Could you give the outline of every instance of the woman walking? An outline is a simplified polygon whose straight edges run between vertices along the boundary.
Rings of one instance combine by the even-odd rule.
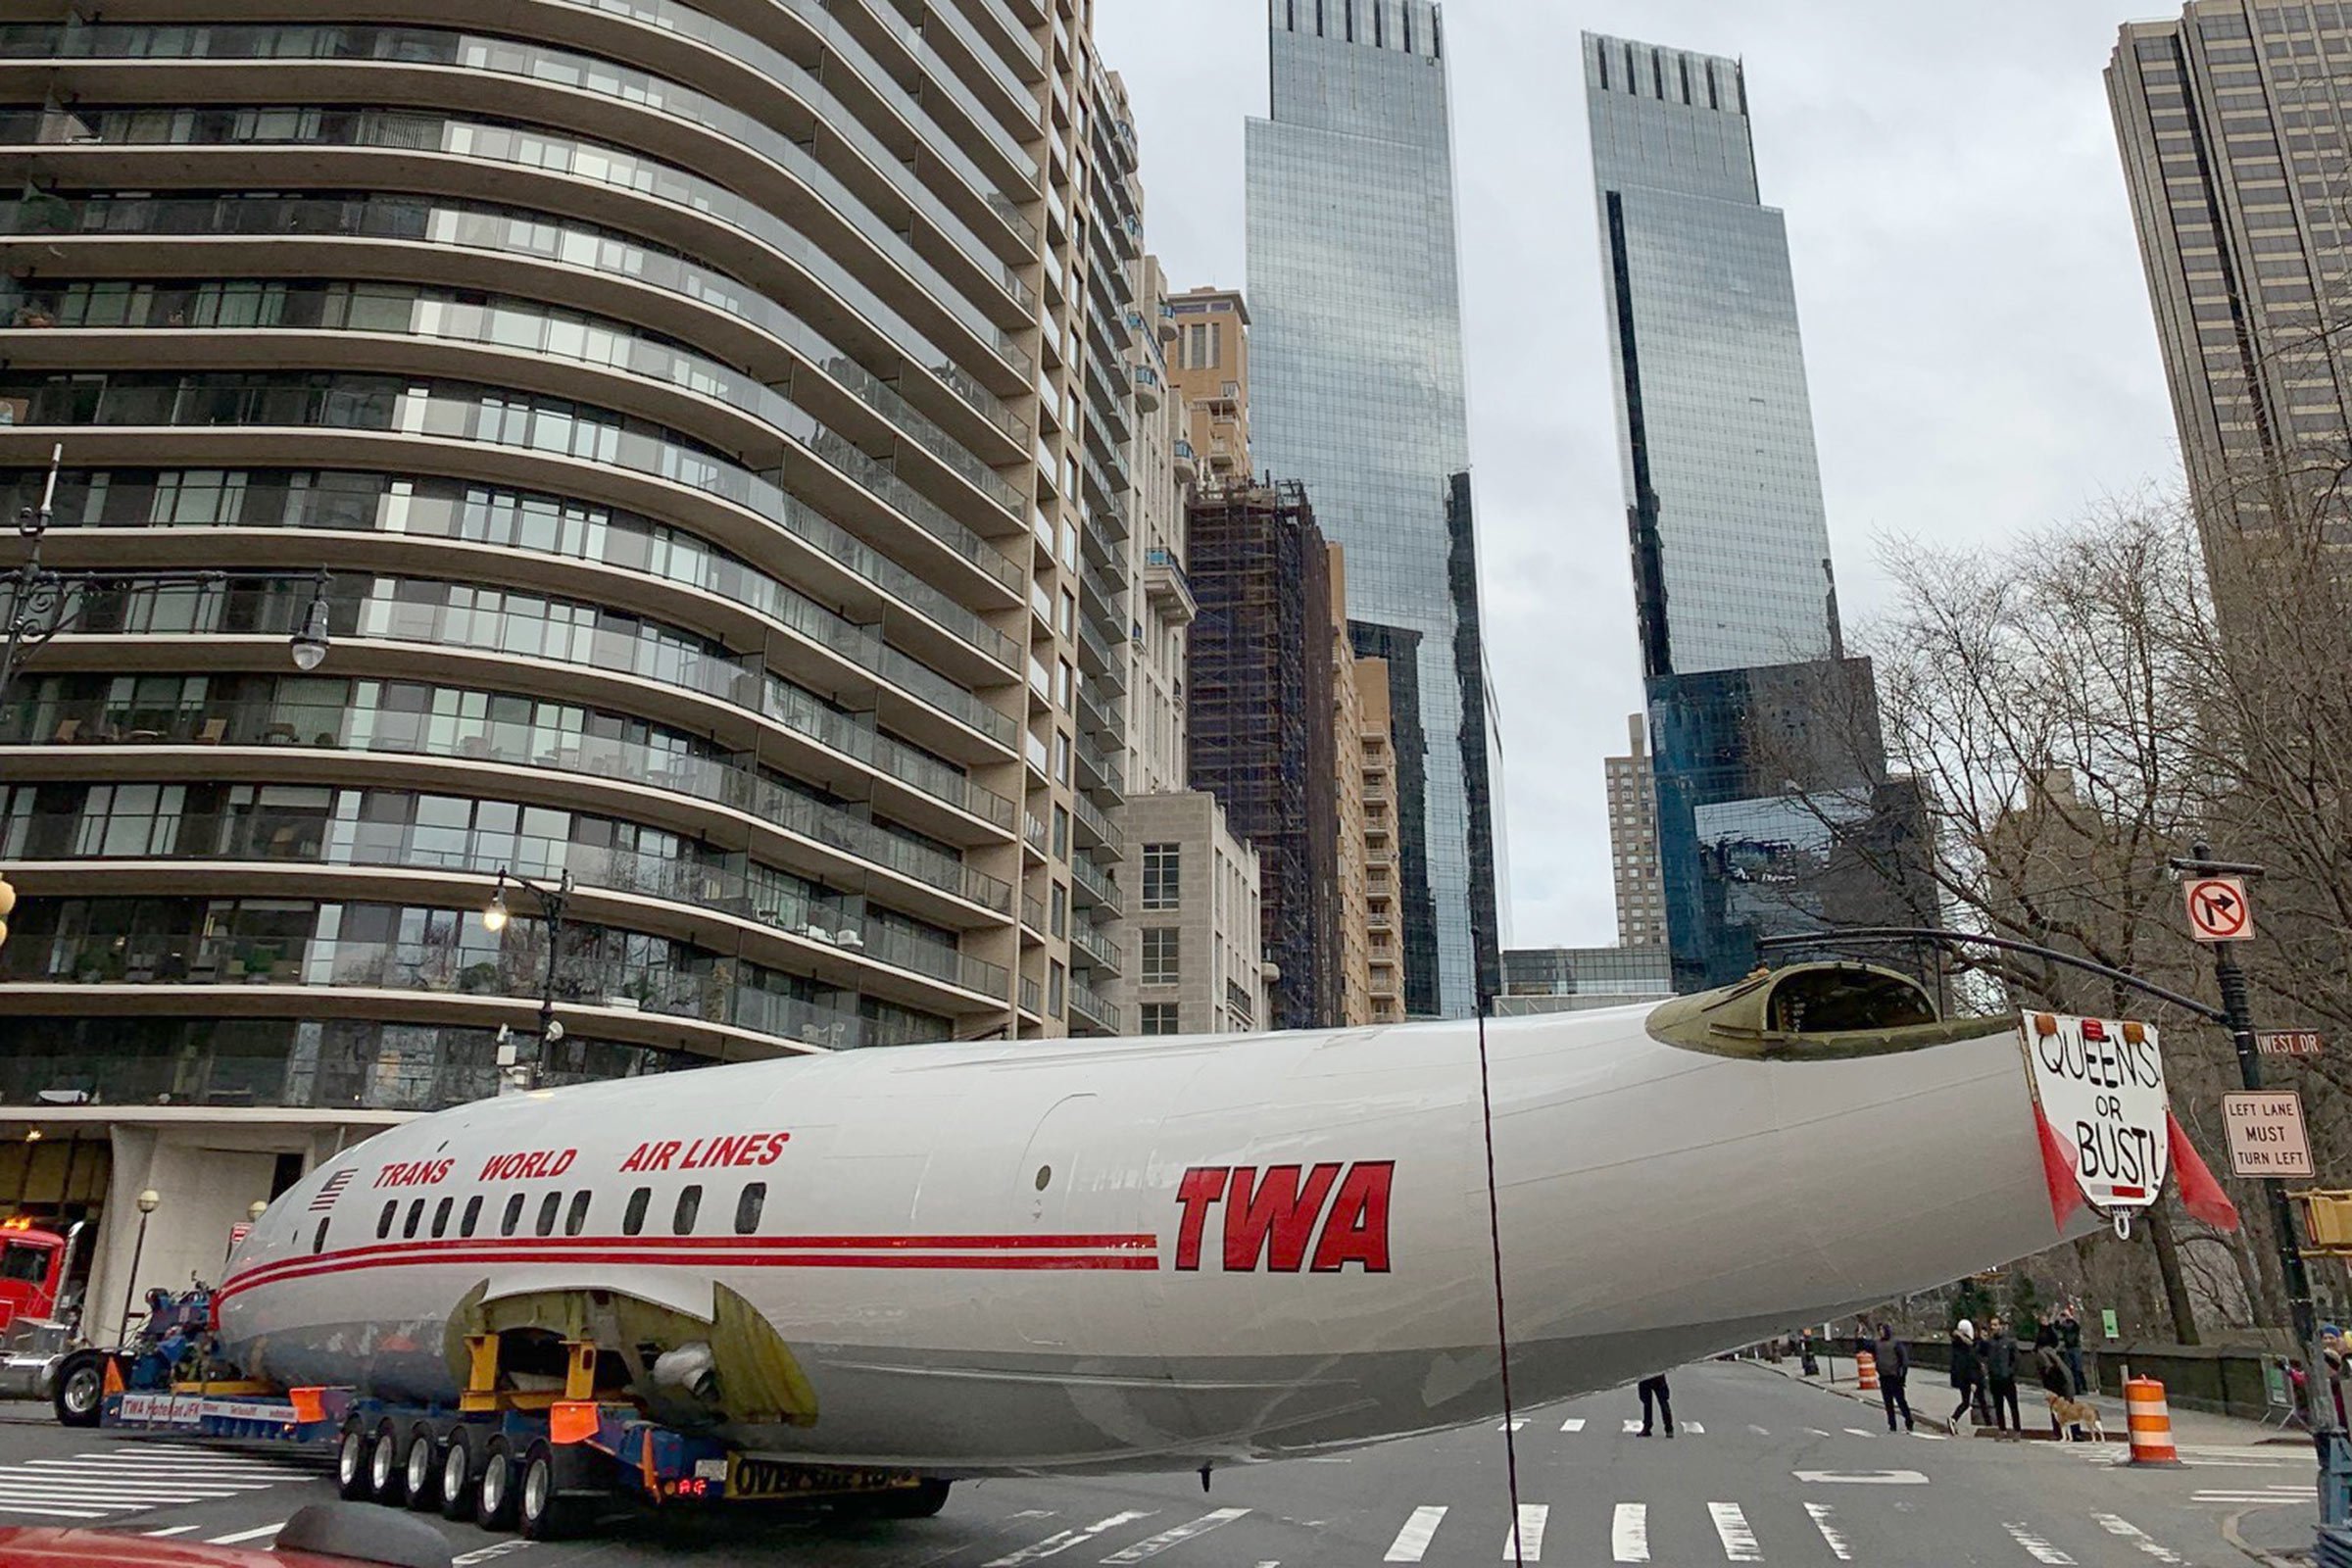
[[[1949,1347],[1950,1382],[1960,1397],[1950,1420],[1956,1432],[1973,1403],[1982,1416],[1985,1402],[1982,1355],[1973,1322],[1962,1318],[1954,1328]]]

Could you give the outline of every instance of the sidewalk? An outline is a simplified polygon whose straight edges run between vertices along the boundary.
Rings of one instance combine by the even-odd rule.
[[[2211,1447],[2243,1446],[2266,1444],[2308,1447],[2310,1440],[2301,1432],[2286,1432],[2249,1420],[2177,1408],[2170,1410],[2176,1445]],[[1747,1363],[1868,1404],[1875,1410],[1884,1409],[1880,1395],[1859,1390],[1856,1362],[1849,1356],[1817,1355],[1821,1376],[1803,1377],[1796,1357]],[[1956,1432],[1945,1416],[1957,1397],[1946,1373],[1923,1366],[1912,1373],[1906,1391],[1920,1426],[1943,1433]],[[2047,1427],[2047,1408],[2038,1383],[2019,1384],[2020,1413],[2029,1432]],[[2100,1412],[2109,1438],[2121,1444],[2128,1431],[2122,1400],[2095,1393],[2087,1397]],[[1973,1423],[1963,1423],[1958,1435],[1974,1430]]]

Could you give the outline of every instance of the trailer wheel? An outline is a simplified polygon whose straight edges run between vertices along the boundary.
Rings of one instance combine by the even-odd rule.
[[[404,1475],[407,1504],[413,1510],[422,1512],[435,1510],[441,1502],[440,1455],[436,1448],[433,1432],[429,1423],[419,1421],[414,1429],[406,1449]]]
[[[389,1506],[402,1506],[406,1500],[407,1474],[403,1461],[405,1456],[399,1427],[388,1417],[377,1427],[369,1452],[369,1494],[373,1501]]]
[[[582,1533],[594,1511],[594,1499],[566,1493],[567,1487],[577,1487],[579,1464],[543,1440],[531,1443],[517,1482],[518,1529],[523,1538],[534,1541],[558,1541]]]
[[[61,1424],[69,1427],[85,1428],[98,1426],[102,1414],[106,1360],[103,1354],[85,1351],[71,1357],[61,1371],[53,1400],[56,1415]]]
[[[440,1478],[441,1510],[444,1518],[461,1522],[473,1517],[475,1471],[468,1435],[464,1424],[451,1429],[444,1448]]]
[[[366,1431],[359,1417],[355,1416],[346,1420],[338,1441],[336,1474],[338,1495],[345,1501],[363,1501],[368,1497],[369,1446]]]
[[[486,1531],[503,1532],[514,1528],[516,1513],[514,1467],[505,1438],[496,1436],[487,1446],[477,1485],[475,1518],[478,1525]]]
[[[951,1485],[948,1480],[924,1479],[916,1487],[883,1493],[870,1499],[875,1513],[884,1518],[901,1519],[930,1518],[941,1512],[948,1500]]]

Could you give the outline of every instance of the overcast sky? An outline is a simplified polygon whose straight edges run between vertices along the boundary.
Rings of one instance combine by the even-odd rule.
[[[1626,715],[1642,706],[1578,40],[1582,28],[1745,59],[1763,200],[1787,211],[1836,561],[1848,620],[1866,616],[1885,589],[1878,560],[1888,540],[1995,541],[2176,473],[2177,447],[2100,76],[2121,21],[2168,11],[2167,5],[2110,12],[2096,0],[1984,0],[1959,8],[1860,0],[1454,0],[1446,6],[1474,467],[1489,641],[1503,717],[1512,946],[1604,945],[1615,941],[1600,758],[1624,749]],[[1264,0],[1099,0],[1099,45],[1136,99],[1150,243],[1177,287],[1245,283],[1243,122],[1267,111]]]

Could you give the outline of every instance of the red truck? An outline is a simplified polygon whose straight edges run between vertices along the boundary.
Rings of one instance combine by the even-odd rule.
[[[53,1398],[57,1377],[74,1338],[76,1313],[60,1309],[82,1222],[73,1222],[63,1233],[42,1228],[29,1218],[14,1217],[0,1221],[0,1397]]]

